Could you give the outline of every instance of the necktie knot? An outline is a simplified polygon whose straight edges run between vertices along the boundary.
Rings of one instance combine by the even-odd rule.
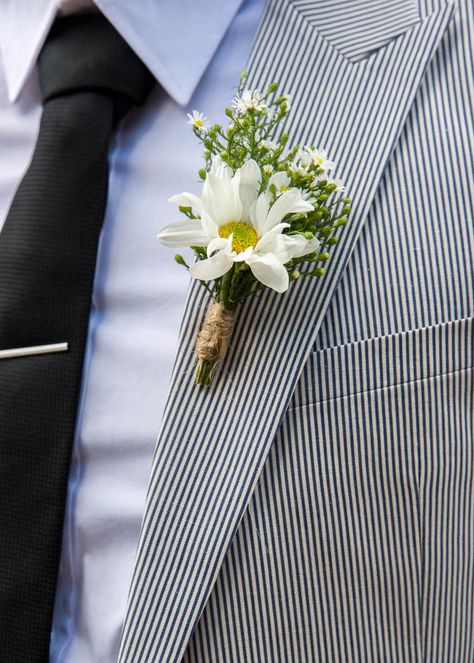
[[[98,13],[67,16],[57,19],[46,41],[39,58],[39,72],[43,101],[45,102],[52,98],[81,91],[90,91],[101,92],[116,99],[121,113],[132,104],[140,105],[144,102],[154,83],[153,76],[139,58],[105,17]]]

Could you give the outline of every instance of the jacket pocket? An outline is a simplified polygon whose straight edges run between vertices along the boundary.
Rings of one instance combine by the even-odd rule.
[[[289,407],[300,407],[307,404],[343,397],[434,377],[473,367],[473,318],[444,323],[433,326],[348,344],[312,353],[304,369]]]

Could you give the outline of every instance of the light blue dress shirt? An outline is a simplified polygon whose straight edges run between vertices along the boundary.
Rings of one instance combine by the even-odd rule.
[[[138,3],[125,0],[95,0],[98,6],[147,64],[159,82],[145,107],[134,112],[118,130],[110,154],[110,191],[98,259],[81,401],[73,456],[50,660],[55,663],[113,663],[116,659],[155,442],[165,402],[189,278],[184,269],[173,261],[173,251],[160,245],[155,237],[162,226],[176,219],[176,208],[166,201],[172,194],[187,190],[198,193],[200,187],[197,171],[202,165],[202,149],[187,123],[186,112],[199,108],[213,121],[224,121],[223,108],[229,103],[249,53],[265,0],[206,0],[205,4],[189,0],[142,0]],[[34,147],[41,110],[34,63],[59,6],[56,0],[3,0],[0,10],[0,226]]]

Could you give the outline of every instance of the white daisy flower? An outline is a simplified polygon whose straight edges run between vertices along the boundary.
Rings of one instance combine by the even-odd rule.
[[[341,179],[334,179],[330,178],[326,180],[329,184],[333,184],[337,186],[336,187],[333,192],[337,192],[342,193],[346,192],[346,188],[343,183]]]
[[[266,149],[266,150],[274,152],[275,151],[280,148],[279,144],[273,141],[267,140],[261,140],[259,144],[261,145],[259,146]]]
[[[324,149],[318,149],[314,150],[309,151],[311,159],[315,166],[319,167],[325,171],[329,171],[333,169],[335,165],[334,162],[330,161],[326,152]]]
[[[282,163],[286,161],[290,153],[290,150],[285,146],[283,149],[282,153],[279,155],[278,159],[279,163]]]
[[[193,109],[192,114],[188,113],[187,112],[188,122],[193,128],[200,130],[198,131],[207,132],[208,128],[208,121],[202,112]]]
[[[243,115],[250,111],[260,112],[266,108],[266,105],[261,100],[261,96],[258,90],[246,90],[240,95],[236,95],[232,104],[234,111],[239,114]]]
[[[276,110],[274,108],[270,107],[268,107],[265,112],[266,118],[267,120],[271,121],[275,118],[276,114]]]
[[[288,165],[290,169],[294,174],[299,176],[302,177],[306,177],[308,174],[308,172],[304,166],[296,161],[291,161]]]
[[[312,205],[303,199],[300,191],[294,188],[284,191],[271,205],[272,197],[268,190],[260,194],[261,173],[259,167],[253,159],[234,172],[216,157],[204,183],[201,197],[186,192],[172,197],[169,201],[181,206],[192,207],[195,212],[201,215],[201,219],[180,221],[165,227],[158,236],[162,243],[171,247],[206,247],[208,258],[195,263],[189,270],[193,277],[205,281],[217,279],[230,270],[235,262],[245,262],[258,281],[280,293],[287,290],[289,283],[288,272],[284,265],[293,258],[303,256],[316,250],[320,244],[317,238],[307,239],[301,235],[288,235],[282,233],[290,225],[282,220],[290,213],[307,213],[313,209]]]
[[[303,167],[307,168],[312,162],[312,155],[311,150],[305,147],[299,149],[296,155],[297,160]]]

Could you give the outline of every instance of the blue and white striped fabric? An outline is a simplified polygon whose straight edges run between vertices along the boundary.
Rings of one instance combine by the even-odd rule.
[[[293,0],[293,4],[309,23],[347,58],[355,62],[365,57],[371,52],[385,45],[392,39],[402,34],[417,24],[419,20],[419,12],[416,0],[332,0],[331,4],[324,0],[309,2],[305,0]]]
[[[453,188],[449,163],[468,159],[469,86],[474,72],[468,53],[460,53],[472,34],[472,14],[449,25],[454,6],[430,7],[415,16],[412,1],[388,3],[394,11],[383,13],[380,2],[361,2],[357,21],[341,8],[352,4],[270,0],[248,65],[251,84],[260,87],[276,79],[292,97],[293,110],[288,130],[293,141],[324,145],[334,159],[354,201],[354,210],[324,279],[299,281],[284,298],[269,293],[253,302],[238,319],[229,358],[211,390],[198,389],[193,383],[193,342],[207,302],[198,285],[191,288],[166,412],[156,451],[120,655],[120,663],[199,661],[248,662],[466,662],[474,660],[472,632],[474,588],[472,453],[472,309],[468,308],[472,267],[469,263],[474,186],[471,172]],[[316,23],[322,6],[326,6],[324,28]],[[448,84],[450,104],[442,97]],[[444,124],[436,124],[444,107]],[[403,290],[409,277],[413,289]]]
[[[473,320],[463,320],[321,350],[311,355],[273,445],[259,483],[223,565],[216,584],[184,657],[185,663],[228,661],[344,663],[470,663],[474,660],[473,615],[474,530],[473,515],[474,450],[473,443]]]

